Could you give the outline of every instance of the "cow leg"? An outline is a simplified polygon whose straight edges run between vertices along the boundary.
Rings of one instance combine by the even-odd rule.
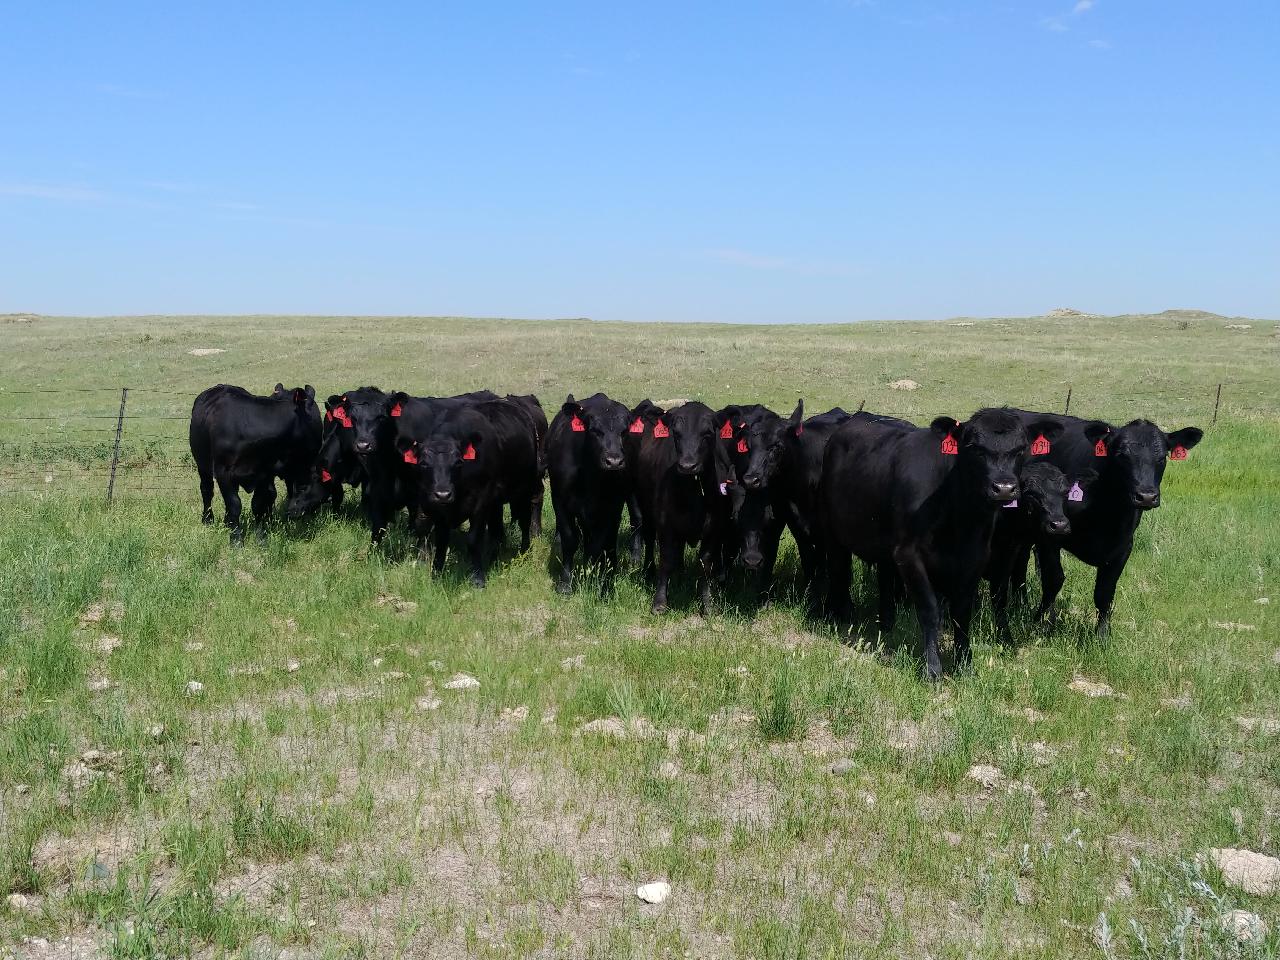
[[[435,552],[433,563],[433,572],[436,576],[442,573],[445,565],[452,531],[447,524],[441,523],[434,526]]]
[[[636,565],[640,565],[643,557],[643,566],[647,573],[652,564],[652,542],[644,532],[642,518],[638,500],[634,495],[627,498],[627,508],[631,527],[630,542],[630,552],[631,562]]]
[[[485,523],[483,515],[478,514],[472,516],[467,535],[467,542],[472,568],[470,582],[473,587],[482,588],[486,585],[486,570],[488,555],[487,533],[490,525]],[[497,515],[501,516],[500,507]]]
[[[533,511],[532,501],[517,500],[511,504],[512,517],[516,522],[521,534],[519,553],[523,554],[530,549],[532,533]]]
[[[277,497],[277,490],[274,477],[266,476],[259,479],[255,485],[251,501],[251,505],[258,541],[265,541],[266,535],[266,527],[271,517],[272,510]]]
[[[757,592],[758,602],[763,605],[767,605],[770,601],[776,563],[783,527],[779,525],[775,528],[765,530],[761,542],[762,561],[757,582]]]
[[[721,565],[720,551],[714,544],[708,546],[705,541],[699,552],[700,569],[699,598],[701,615],[705,617],[711,614],[711,588],[713,580],[717,574],[717,567]]]
[[[926,678],[932,682],[941,678],[942,671],[938,648],[939,621],[940,617],[939,602],[926,569],[918,556],[912,553],[895,551],[894,561],[898,572],[915,607],[923,636]]]
[[[888,635],[895,627],[899,586],[895,564],[883,561],[875,564],[878,588],[878,615],[881,634]]]
[[[1094,601],[1097,611],[1096,635],[1100,639],[1106,638],[1110,632],[1111,610],[1118,581],[1127,563],[1129,553],[1127,549],[1121,556],[1100,566],[1095,580]]]
[[[851,577],[852,551],[833,542],[828,544],[827,559],[827,615],[837,621],[851,619],[850,581]]]
[[[668,586],[671,575],[679,570],[683,559],[684,545],[683,538],[666,531],[659,544],[659,553],[655,593],[651,608],[654,615],[666,612],[668,608]]]
[[[986,576],[989,581],[993,614],[1001,642],[1007,644],[1013,642],[1008,619],[1008,612],[1012,567],[1019,549],[1018,545],[1002,543],[993,547],[987,565]]]
[[[972,659],[970,640],[970,628],[977,591],[977,582],[968,582],[950,597],[950,610],[953,623],[956,655],[956,666],[958,670],[967,668],[971,665]]]
[[[237,482],[232,476],[221,474],[217,476],[218,486],[224,502],[224,523],[230,531],[230,541],[233,546],[238,546],[242,544],[244,539],[244,531],[241,525],[242,505]]]
[[[1037,620],[1048,615],[1049,624],[1052,628],[1056,623],[1055,601],[1065,581],[1065,575],[1062,565],[1060,548],[1056,546],[1037,544],[1035,549],[1040,571],[1042,587],[1042,600],[1036,612]]]
[[[489,536],[486,540],[486,544],[491,552],[490,562],[496,561],[501,549],[506,546],[507,538],[503,518],[502,504],[498,503],[490,514],[488,530]],[[515,520],[515,510],[513,505],[512,513]]]
[[[540,538],[542,534],[542,519],[544,503],[544,487],[543,480],[539,477],[536,489],[530,503],[530,509],[529,536],[533,538]]]
[[[1027,574],[1032,548],[1032,543],[1024,541],[1019,544],[1012,564],[1009,580],[1009,594],[1012,601],[1019,604],[1027,602]]]
[[[203,467],[199,467],[199,479],[202,504],[202,512],[201,519],[203,524],[211,524],[215,521],[212,506],[212,502],[214,490],[214,479],[212,473]]]
[[[382,498],[376,494],[366,494],[365,499],[365,509],[370,529],[372,543],[376,545],[381,543],[386,534],[389,523],[387,515],[386,504]],[[425,535],[420,538],[425,545]]]
[[[574,517],[563,503],[553,494],[553,506],[556,517],[556,528],[559,545],[561,572],[556,587],[557,591],[567,595],[573,590],[574,560],[579,544],[579,533]]]

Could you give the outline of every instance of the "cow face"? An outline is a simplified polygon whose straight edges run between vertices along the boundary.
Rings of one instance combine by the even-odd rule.
[[[803,418],[803,405],[802,400],[787,420],[772,414],[754,419],[735,432],[735,449],[741,482],[747,490],[759,490],[767,486],[777,475],[785,458],[786,452]]]
[[[419,442],[402,436],[396,442],[405,463],[412,471],[417,485],[429,503],[446,506],[458,499],[459,481],[470,465],[479,459],[481,444],[480,436],[474,433],[461,436],[445,433],[439,433]]]
[[[1191,426],[1168,434],[1148,420],[1135,420],[1123,426],[1090,438],[1106,456],[1098,458],[1113,481],[1119,481],[1131,505],[1138,510],[1159,508],[1161,501],[1160,486],[1168,457],[1177,449],[1183,454],[1201,441],[1204,432]]]
[[[958,424],[951,417],[941,417],[934,420],[930,427],[941,439],[941,448],[944,454],[954,451],[956,467],[969,488],[992,503],[1005,505],[1019,496],[1018,478],[1033,440],[1042,434],[1050,443],[1062,433],[1062,425],[1052,420],[1037,421],[1025,428],[1017,415],[1007,410],[988,408],[976,412],[966,423]]]
[[[389,407],[387,399],[380,391],[364,388],[343,394],[330,396],[326,401],[326,425],[339,439],[343,450],[363,460],[372,456],[378,452],[380,441],[385,442],[389,418]]]
[[[583,434],[589,456],[595,460],[601,470],[610,472],[619,471],[626,467],[626,459],[622,439],[630,423],[629,412],[624,405],[607,399],[602,402],[587,401],[585,405],[575,402],[570,394],[561,411],[570,419],[570,430]]]
[[[667,412],[662,419],[670,433],[670,440],[674,445],[676,456],[676,467],[679,473],[686,475],[696,475],[713,462],[713,447],[716,442],[716,429],[714,413],[702,403],[690,402]]]
[[[1072,484],[1059,468],[1045,461],[1039,460],[1026,464],[1020,475],[1019,504],[1024,513],[1035,523],[1040,532],[1053,536],[1066,536],[1070,531],[1070,523],[1065,513],[1065,503]],[[1081,496],[1098,474],[1090,470],[1073,481]]]
[[[740,559],[748,570],[757,571],[763,563],[762,538],[765,529],[773,522],[774,516],[771,496],[764,490],[735,490],[731,485],[729,494],[734,497],[734,515],[740,540]]]

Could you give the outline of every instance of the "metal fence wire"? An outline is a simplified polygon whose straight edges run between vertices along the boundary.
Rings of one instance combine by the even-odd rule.
[[[98,489],[109,503],[131,495],[166,495],[173,498],[195,499],[198,489],[187,432],[195,392],[126,387],[0,390],[0,492],[34,492],[44,490],[74,490],[81,494]],[[1024,407],[1087,416],[1117,413],[1115,397],[1108,398],[1108,411],[1087,410],[1071,386],[1054,401]],[[1224,384],[1217,384],[1210,397],[1178,397],[1181,410],[1203,423],[1212,409],[1211,425],[1217,425]],[[847,404],[846,409],[865,409],[922,423],[922,412],[887,409],[865,398],[857,407]],[[1134,399],[1133,409],[1117,422],[1149,414],[1143,407],[1152,398]]]

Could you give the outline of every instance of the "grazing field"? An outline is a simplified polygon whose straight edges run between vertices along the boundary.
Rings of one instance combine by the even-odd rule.
[[[58,419],[85,410],[90,388],[133,387],[156,413],[185,417],[195,392],[213,383],[315,385],[320,396],[367,383],[437,395],[482,387],[538,394],[550,414],[569,392],[639,400],[762,401],[785,413],[803,396],[808,413],[857,405],[922,421],[1002,402],[1060,412],[1070,386],[1073,414],[1206,428],[1205,440],[1165,474],[1163,507],[1147,515],[1118,593],[1110,641],[1092,641],[1092,572],[1070,558],[1057,631],[1018,620],[1016,647],[995,645],[985,605],[976,630],[973,671],[931,686],[919,680],[914,616],[882,639],[871,626],[841,634],[807,619],[795,592],[761,611],[739,577],[704,620],[685,578],[664,618],[649,615],[647,588],[630,568],[606,602],[588,588],[562,599],[550,584],[552,522],[527,556],[504,555],[484,591],[471,590],[455,552],[440,581],[416,563],[402,527],[374,552],[356,511],[274,528],[265,544],[231,549],[225,529],[199,525],[195,474],[178,493],[147,493],[137,471],[182,466],[172,448],[146,447],[148,432],[180,421],[130,421],[124,496],[108,508],[97,482],[0,487],[0,811],[0,956],[728,957],[740,958],[1277,956],[1280,898],[1230,884],[1208,853],[1218,847],[1280,854],[1280,337],[1275,323],[1173,313],[1138,317],[1063,317],[819,327],[687,326],[410,318],[1,318],[0,446],[9,467],[30,458],[65,477],[102,470],[109,443],[78,443]],[[1271,928],[1241,942],[1221,921],[1234,908],[1259,915]],[[643,903],[635,888],[654,880],[672,885],[665,903]],[[855,575],[856,600],[870,618],[869,586]],[[785,550],[779,580],[792,582],[797,559]],[[1224,384],[1218,425],[1210,427],[1217,384]],[[458,673],[480,686],[451,689]]]

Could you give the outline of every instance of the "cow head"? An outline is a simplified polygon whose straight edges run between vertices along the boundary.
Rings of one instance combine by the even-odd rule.
[[[478,432],[465,429],[461,424],[443,425],[424,440],[416,440],[403,436],[397,438],[397,448],[407,469],[411,470],[416,484],[427,502],[438,505],[447,505],[458,499],[459,482],[466,471],[484,455],[482,439]]]
[[[1062,424],[1051,419],[1033,422],[1025,426],[1016,414],[1006,409],[986,408],[978,411],[962,424],[949,417],[939,417],[932,422],[931,428],[938,437],[942,454],[953,454],[956,459],[956,469],[969,489],[993,503],[1003,504],[1018,498],[1019,493],[1018,476],[1029,453],[1030,445],[1036,437],[1043,435],[1050,443],[1062,434]]]
[[[676,455],[676,470],[683,475],[697,475],[709,467],[714,462],[717,437],[717,427],[714,414],[707,406],[699,402],[691,401],[669,411],[660,418],[669,431]]]
[[[595,460],[601,470],[612,472],[621,470],[627,465],[622,439],[631,421],[627,407],[600,394],[579,404],[570,394],[561,409],[564,416],[569,420],[570,430],[582,434],[587,450],[587,455]]]
[[[337,436],[331,433],[323,442],[316,462],[309,467],[303,477],[295,483],[293,495],[289,497],[286,507],[286,515],[295,519],[311,514],[340,491],[342,482],[337,475],[339,471],[338,462],[342,456]]]
[[[774,521],[774,510],[771,496],[767,491],[758,489],[736,489],[731,485],[728,494],[734,498],[733,512],[740,543],[740,559],[748,570],[757,571],[763,563],[762,537],[766,528]]]
[[[790,417],[785,419],[769,411],[760,416],[746,420],[744,424],[734,431],[734,459],[742,485],[748,490],[757,490],[767,487],[777,475],[785,458],[786,452],[803,419],[803,401],[800,401]],[[717,423],[726,422],[717,415]],[[731,417],[727,422],[734,423]]]
[[[1202,430],[1191,426],[1167,434],[1151,421],[1138,419],[1118,428],[1112,429],[1099,422],[1086,425],[1086,437],[1095,444],[1100,466],[1110,482],[1120,484],[1129,503],[1138,510],[1154,509],[1161,504],[1160,486],[1168,458],[1179,450],[1182,455],[1200,442],[1203,436]]]
[[[378,451],[380,442],[385,442],[389,423],[387,398],[380,389],[369,387],[365,387],[345,393],[332,395],[325,401],[325,417],[326,431],[338,437],[343,450],[363,460],[374,455]]]
[[[1097,477],[1096,471],[1087,470],[1073,481],[1069,480],[1058,467],[1044,460],[1036,460],[1026,464],[1019,477],[1020,485],[1019,506],[1043,534],[1054,536],[1066,536],[1070,531],[1070,522],[1065,513],[1065,506],[1069,492],[1074,486],[1082,495]]]

